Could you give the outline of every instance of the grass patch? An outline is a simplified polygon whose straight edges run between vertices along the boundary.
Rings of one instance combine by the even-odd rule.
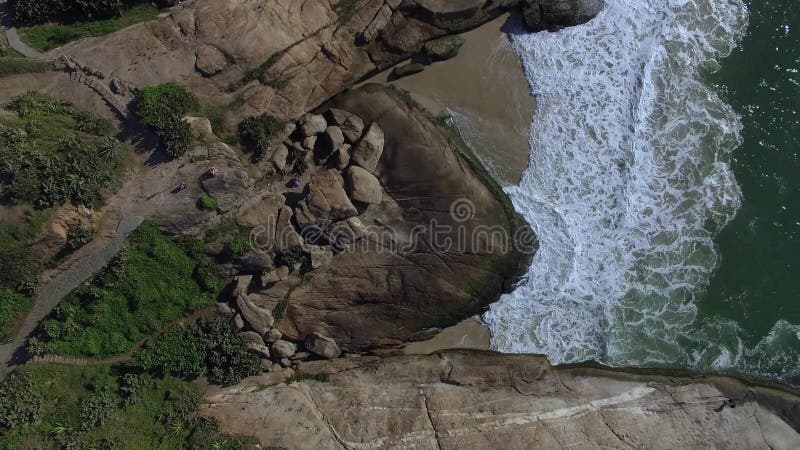
[[[97,198],[101,189],[110,187],[123,167],[120,152],[109,151],[109,144],[113,147],[120,145],[112,136],[113,130],[111,123],[107,120],[79,109],[67,102],[42,94],[30,91],[6,105],[6,109],[15,113],[0,120],[0,186],[6,199],[16,203],[30,203],[40,209],[69,202],[90,206]]]
[[[205,193],[202,193],[199,198],[197,203],[199,208],[206,210],[215,211],[219,208],[215,198]]]
[[[201,401],[200,391],[192,383],[168,376],[156,377],[143,373],[128,372],[124,367],[102,365],[87,367],[59,365],[30,365],[19,370],[0,385],[0,449],[118,449],[122,450],[159,449],[244,449],[247,443],[244,439],[220,434],[218,424],[211,419],[199,418],[195,415]]]
[[[38,73],[47,71],[48,67],[48,63],[44,61],[35,60],[22,57],[10,57],[0,56],[0,77],[3,77],[17,74],[32,73]]]
[[[44,52],[61,46],[72,41],[88,37],[94,37],[106,35],[135,24],[155,19],[160,12],[159,8],[149,3],[145,3],[132,6],[124,11],[118,17],[102,20],[77,22],[69,24],[49,24],[20,28],[19,33],[22,39],[37,50]]]
[[[102,357],[126,352],[137,342],[174,320],[211,303],[218,294],[217,290],[222,283],[214,280],[213,265],[209,268],[206,263],[190,256],[186,250],[160,233],[154,224],[144,223],[131,236],[128,244],[117,259],[91,281],[69,294],[41,324],[35,337],[28,342],[32,352],[95,357]],[[211,282],[198,280],[198,271],[203,267]]]
[[[31,303],[31,299],[19,293],[9,289],[0,289],[0,343],[7,342],[10,338],[10,332],[22,313],[27,310]]]
[[[286,383],[289,384],[310,380],[310,381],[323,382],[329,382],[329,374],[325,373],[310,374],[308,373],[295,373],[286,380]]]

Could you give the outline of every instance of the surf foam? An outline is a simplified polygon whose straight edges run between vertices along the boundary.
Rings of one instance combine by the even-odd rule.
[[[492,348],[502,351],[547,354],[555,364],[594,359],[616,365],[650,365],[728,367],[738,364],[744,352],[734,331],[731,338],[713,348],[704,344],[695,323],[697,312],[695,298],[707,285],[720,259],[712,238],[737,212],[742,194],[729,166],[729,153],[739,145],[741,125],[737,114],[700,80],[703,72],[718,67],[717,61],[731,52],[746,27],[747,11],[741,0],[607,0],[600,14],[588,24],[551,33],[521,34],[514,37],[515,49],[521,57],[538,106],[531,132],[531,164],[519,186],[507,189],[516,207],[527,218],[542,242],[525,282],[490,308],[484,317],[492,332]]]

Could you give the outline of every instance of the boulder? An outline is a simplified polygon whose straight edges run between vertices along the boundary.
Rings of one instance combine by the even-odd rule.
[[[278,252],[283,252],[297,245],[302,245],[303,241],[301,236],[296,231],[291,221],[293,216],[293,212],[291,208],[285,205],[281,208],[275,230],[275,243],[273,248]]]
[[[277,282],[280,281],[280,277],[278,273],[278,270],[273,268],[273,269],[268,270],[263,273],[260,279],[262,288],[264,287]]]
[[[272,328],[266,332],[263,337],[265,343],[273,344],[277,342],[282,339],[282,334],[277,328]]]
[[[224,316],[230,316],[234,314],[234,313],[233,309],[226,303],[222,303],[220,302],[216,304],[217,313]]]
[[[290,168],[287,165],[288,152],[289,152],[287,145],[281,144],[276,147],[271,160],[276,169],[281,172],[285,172]]]
[[[319,333],[313,332],[306,337],[305,344],[306,349],[319,356],[328,359],[333,359],[337,358],[342,354],[340,349],[334,340]]]
[[[326,119],[321,115],[311,114],[307,114],[300,119],[299,123],[303,136],[307,138],[325,132],[328,125]]]
[[[588,22],[602,9],[603,1],[589,2],[582,0],[523,0],[523,15],[526,25],[533,31],[540,31],[557,29],[582,24]]]
[[[221,175],[200,180],[205,192],[216,200],[218,209],[221,213],[225,213],[235,208],[241,199],[247,195],[248,191],[252,184],[252,181],[245,170],[238,168],[228,167],[221,170]]]
[[[249,286],[252,282],[253,276],[248,274],[240,275],[235,278],[232,293],[234,297],[242,296],[247,294]]]
[[[246,331],[238,334],[239,337],[249,344],[255,344],[263,346],[265,342],[262,338],[261,335],[253,331]]]
[[[343,110],[332,108],[325,114],[331,124],[338,126],[341,130],[346,141],[352,144],[358,141],[362,136],[364,129],[364,123],[361,118],[349,112]]]
[[[289,358],[293,356],[297,350],[297,346],[293,343],[285,340],[279,340],[271,345],[272,352],[276,358]]]
[[[465,44],[465,39],[461,36],[456,35],[454,36],[448,36],[432,40],[425,43],[423,50],[430,59],[439,61],[453,58],[458,54],[460,49]]]
[[[277,222],[277,217],[286,200],[282,194],[264,193],[252,197],[243,203],[236,212],[236,220],[239,225],[250,228],[262,226],[268,229],[274,229]],[[271,243],[273,235],[264,235],[260,237],[259,244]]]
[[[383,190],[377,178],[369,172],[362,168],[357,166],[350,166],[347,170],[346,174],[347,182],[347,186],[351,199],[360,202],[371,204],[380,204],[383,197]]]
[[[302,141],[302,145],[304,152],[306,152],[312,150],[316,147],[316,145],[318,138],[315,134],[311,136],[305,137]]]
[[[338,150],[334,152],[332,156],[335,167],[341,171],[347,168],[350,163],[351,157],[350,153],[351,147],[349,144],[343,144]]]
[[[358,212],[351,202],[345,191],[343,180],[338,171],[332,169],[324,172],[317,173],[312,176],[309,185],[309,192],[306,201],[309,210],[315,217],[328,220],[342,220],[351,217],[356,216]]]
[[[241,315],[237,313],[233,318],[232,320],[232,324],[236,331],[244,329],[245,324],[243,319]]]
[[[393,78],[400,78],[404,77],[421,72],[425,69],[425,65],[418,63],[408,63],[397,67],[393,69],[392,74]]]
[[[196,58],[195,67],[199,72],[205,76],[212,76],[226,69],[229,63],[224,54],[215,47],[208,45],[203,45],[195,52]]]
[[[333,257],[333,253],[331,248],[327,246],[307,245],[306,250],[309,254],[311,259],[311,263],[312,269],[317,269],[329,265],[332,261]]]
[[[311,354],[308,352],[298,352],[290,358],[293,362],[304,361],[310,358]]]
[[[336,126],[329,126],[326,130],[323,136],[324,136],[326,141],[326,145],[330,148],[330,153],[342,147],[345,143],[345,139],[342,131],[340,127]]]
[[[248,343],[247,346],[248,350],[249,350],[257,355],[262,358],[271,358],[270,350],[268,347],[262,344],[252,343]]]
[[[384,147],[384,133],[381,127],[377,123],[373,122],[369,127],[365,134],[352,151],[351,158],[353,162],[370,172],[374,172],[383,153]]]
[[[271,312],[254,304],[248,297],[242,296],[238,296],[236,302],[237,306],[244,321],[255,331],[260,334],[266,333],[274,324],[274,319]]]

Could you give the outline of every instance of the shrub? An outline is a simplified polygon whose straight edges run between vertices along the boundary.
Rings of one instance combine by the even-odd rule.
[[[114,410],[119,399],[115,392],[108,386],[103,386],[95,392],[82,401],[80,407],[80,428],[85,431],[91,428],[101,426],[114,415]]]
[[[161,140],[162,147],[171,157],[178,157],[184,154],[188,148],[190,139],[190,126],[181,119],[186,113],[199,108],[199,103],[194,94],[176,83],[164,83],[157,85],[145,87],[138,92],[135,102],[135,111],[140,121],[154,130]]]
[[[247,150],[253,153],[256,158],[262,157],[269,148],[271,144],[271,139],[277,134],[284,130],[286,123],[270,115],[265,113],[260,115],[247,118],[242,121],[239,125],[239,131],[242,142]]]
[[[0,77],[8,76],[17,74],[30,73],[45,72],[48,67],[46,62],[26,58],[6,57],[0,57]]]
[[[20,315],[28,308],[31,303],[31,299],[19,293],[9,289],[0,289],[0,343],[4,342],[10,337],[9,334]]]
[[[8,199],[15,202],[29,202],[40,209],[68,202],[89,205],[96,199],[99,191],[108,184],[118,166],[115,161],[98,158],[97,147],[107,140],[113,126],[107,120],[79,110],[70,104],[36,92],[29,92],[7,104],[7,109],[16,112],[16,116],[7,116],[0,120],[9,127],[0,133],[0,182]]]
[[[84,20],[96,20],[108,18],[121,14],[124,7],[139,3],[150,3],[142,0],[10,0],[9,3],[12,9],[14,23],[18,26],[30,25],[51,22],[69,22],[77,19]],[[160,0],[156,2],[159,6],[171,6],[177,4],[178,0]]]
[[[8,376],[8,378],[0,383],[0,429],[10,430],[38,422],[39,418],[39,412],[43,402],[43,398],[40,392],[34,389],[33,379],[25,373],[16,372]]]
[[[73,251],[82,247],[91,241],[95,234],[92,228],[79,224],[80,225],[70,226],[68,230],[66,247],[69,251]]]
[[[216,211],[218,208],[217,202],[215,198],[203,192],[198,199],[198,206],[202,209]]]
[[[244,378],[258,373],[260,362],[258,357],[249,352],[245,341],[235,334],[226,320],[220,318],[210,321],[202,321],[188,325],[176,327],[166,332],[156,339],[150,340],[134,357],[134,363],[138,368],[161,375],[168,374],[190,380],[205,374],[212,383],[227,385],[236,384]]]
[[[228,255],[235,257],[239,257],[243,256],[248,253],[251,249],[250,237],[249,232],[241,231],[243,232],[238,233],[226,244],[225,248]]]
[[[149,340],[144,348],[136,353],[134,357],[134,364],[143,370],[162,375],[170,375],[191,380],[202,374],[204,369],[205,348],[200,340],[201,330],[195,323],[187,326],[173,328],[163,333],[156,339]]]

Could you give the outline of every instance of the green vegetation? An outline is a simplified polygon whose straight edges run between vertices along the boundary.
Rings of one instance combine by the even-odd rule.
[[[9,289],[0,289],[0,343],[5,343],[10,337],[10,332],[18,318],[31,304],[31,300],[27,297],[19,293]]]
[[[248,70],[242,80],[229,86],[229,90],[234,90],[251,81],[256,80],[265,85],[278,89],[282,88],[288,81],[287,79],[275,78],[271,77],[268,73],[270,68],[274,66],[285,52],[286,51],[279,51],[272,54],[268,60],[262,64],[254,68]]]
[[[65,24],[51,24],[37,25],[19,29],[21,38],[31,46],[40,51],[45,52],[76,40],[88,37],[94,37],[106,35],[135,24],[155,19],[160,11],[158,7],[149,3],[143,3],[126,9],[115,17],[100,20],[86,21],[81,21]]]
[[[224,247],[224,256],[231,257],[243,256],[252,249],[250,239],[251,229],[246,227],[240,226],[236,221],[234,217],[229,216],[224,218],[219,222],[207,228],[204,232],[204,242],[208,244],[215,243],[221,243]]]
[[[153,224],[145,223],[131,235],[128,245],[111,265],[89,282],[69,294],[41,324],[35,337],[30,339],[28,346],[32,352],[97,357],[122,353],[130,349],[134,344],[168,323],[212,302],[221,283],[213,272],[213,263],[193,259],[181,246],[162,235]],[[198,282],[198,271],[209,280]]]
[[[200,391],[191,383],[169,376],[160,377],[134,371],[122,366],[101,365],[86,367],[76,367],[64,365],[31,365],[23,368],[0,384],[0,449],[117,449],[121,450],[162,449],[222,449],[227,450],[244,449],[250,443],[242,438],[220,434],[218,424],[212,419],[195,416],[201,401]]]
[[[249,351],[244,340],[233,332],[227,320],[219,318],[211,321],[201,321],[173,328],[154,339],[150,340],[144,348],[137,352],[134,358],[134,365],[142,370],[161,375],[168,375],[190,380],[204,374],[213,384],[232,385],[240,382],[243,378],[257,374],[260,370],[260,359]]]
[[[215,198],[203,192],[198,199],[198,207],[207,210],[216,211],[218,208],[217,202]]]
[[[286,383],[291,384],[296,382],[300,382],[308,380],[312,381],[323,382],[329,382],[329,374],[325,373],[318,373],[314,374],[304,373],[296,373],[287,379]]]
[[[100,20],[124,16],[132,9],[140,5],[154,3],[158,6],[163,7],[176,5],[180,0],[158,0],[154,2],[146,0],[9,0],[13,21],[17,27],[55,22],[62,23],[71,23],[82,20],[102,21]]]
[[[287,123],[265,113],[260,115],[247,118],[242,121],[239,125],[239,133],[245,149],[253,153],[255,159],[260,159],[267,151],[270,147],[272,138],[285,129]]]
[[[359,0],[339,0],[333,7],[334,11],[337,13],[339,25],[343,25],[348,23],[352,18],[355,13],[358,9]]]
[[[5,108],[17,114],[0,119],[0,188],[4,197],[15,203],[30,203],[39,208],[43,208],[70,202],[76,204],[91,205],[102,188],[108,188],[122,164],[117,158],[106,158],[102,156],[111,139],[112,127],[109,121],[78,109],[69,103],[35,92],[29,92],[9,103]]]
[[[21,57],[10,57],[0,56],[0,78],[11,75],[27,73],[45,72],[48,67],[48,63],[44,61],[34,60]]]
[[[196,96],[182,86],[171,82],[146,87],[140,90],[135,101],[135,111],[141,123],[151,128],[161,138],[161,146],[171,157],[175,158],[184,154],[188,148],[190,139],[190,126],[181,119],[187,112],[199,110],[200,106]]]

